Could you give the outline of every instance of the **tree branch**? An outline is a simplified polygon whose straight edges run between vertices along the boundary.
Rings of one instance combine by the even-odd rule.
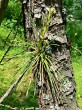
[[[82,52],[80,50],[73,46],[71,46],[73,49],[80,53],[81,56],[82,54]]]
[[[24,75],[26,73],[28,65],[27,65],[20,76],[18,78],[10,87],[6,92],[0,99],[0,103],[2,103],[6,97],[10,94],[14,87],[17,85]]]
[[[0,25],[3,19],[4,15],[4,14],[8,4],[9,0],[0,0]]]

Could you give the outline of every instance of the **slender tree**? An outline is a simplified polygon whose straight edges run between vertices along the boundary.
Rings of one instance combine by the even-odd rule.
[[[2,20],[3,20],[4,14],[8,4],[9,0],[0,0],[0,25]]]
[[[39,29],[42,28],[42,20],[44,21],[44,25],[45,25],[47,20],[48,20],[46,14],[51,8],[51,14],[53,10],[54,11],[50,20],[47,32],[45,32],[44,36],[45,44],[47,38],[47,41],[52,42],[52,45],[51,45],[47,47],[48,51],[52,53],[51,60],[51,61],[54,66],[50,66],[49,69],[46,65],[47,71],[44,66],[43,69],[43,71],[42,70],[40,71],[40,67],[42,67],[42,64],[39,64],[38,69],[37,79],[35,79],[38,86],[37,85],[38,101],[40,110],[79,110],[76,99],[76,90],[75,86],[76,86],[74,79],[73,71],[72,66],[68,45],[64,27],[65,21],[63,13],[62,14],[63,8],[62,10],[63,6],[62,0],[23,0],[22,5],[23,14],[23,18],[25,33],[25,37],[26,41],[28,40],[31,44],[34,38],[35,40],[35,33],[36,35],[39,31]],[[35,27],[33,23],[33,21],[35,21],[37,30],[38,30],[36,33],[35,31]],[[48,73],[50,70],[50,74],[52,74],[51,81],[50,80]],[[44,72],[43,76],[40,76],[39,72],[40,72]]]

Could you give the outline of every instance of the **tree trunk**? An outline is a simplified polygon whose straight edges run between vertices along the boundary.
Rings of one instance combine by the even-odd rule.
[[[41,110],[79,110],[76,99],[76,85],[74,79],[72,66],[69,49],[67,44],[67,40],[64,28],[64,20],[62,12],[62,0],[24,0],[22,4],[23,8],[24,25],[25,29],[25,38],[28,40],[30,36],[30,39],[33,38],[33,31],[32,24],[31,20],[30,15],[32,15],[32,18],[36,20],[37,29],[38,28],[40,28],[40,26],[39,22],[41,19],[44,14],[45,16],[46,10],[47,12],[50,7],[53,7],[56,11],[50,23],[49,28],[49,29],[46,36],[49,41],[54,41],[51,43],[59,45],[57,46],[54,45],[50,47],[52,52],[52,61],[53,63],[56,67],[56,69],[54,70],[57,75],[59,79],[58,82],[55,78],[53,74],[53,78],[54,88],[56,89],[51,88],[51,85],[46,73],[45,72],[44,78],[44,82],[43,86],[42,86],[39,81],[38,84],[37,92],[38,90],[39,108]],[[43,94],[41,94],[41,91],[43,91]],[[46,19],[46,15],[45,18],[43,19]]]
[[[9,0],[0,0],[0,25],[2,20],[3,20],[4,14],[8,4]]]

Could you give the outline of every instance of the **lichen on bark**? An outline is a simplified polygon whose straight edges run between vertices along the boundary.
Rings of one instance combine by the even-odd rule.
[[[32,19],[34,19],[37,23],[36,22],[38,30],[39,29],[41,25],[40,26],[40,22],[42,18],[43,15],[44,17],[44,23],[46,20],[46,15],[45,17],[47,10],[48,12],[50,8],[54,8],[55,12],[53,15],[49,24],[49,26],[48,30],[45,35],[45,39],[46,39],[51,42],[52,40],[52,44],[55,44],[51,46],[46,48],[47,49],[51,49],[49,50],[52,54],[52,59],[51,57],[52,62],[54,65],[55,66],[52,80],[53,80],[54,86],[52,89],[51,84],[46,72],[45,71],[44,78],[44,82],[41,83],[39,78],[40,74],[38,72],[38,80],[36,80],[37,84],[38,101],[39,107],[40,110],[79,110],[79,108],[77,104],[76,97],[76,86],[74,78],[72,66],[69,49],[67,44],[67,40],[65,32],[64,23],[64,21],[62,15],[62,0],[28,0],[30,1],[25,0],[27,1],[22,3],[23,7],[24,22],[25,30],[25,38],[29,39],[29,37],[30,37],[31,40],[36,37],[32,37],[34,36],[33,30],[34,32],[34,28],[30,18],[29,14],[31,11]],[[55,75],[56,73],[58,77],[58,80],[56,80]],[[50,67],[50,72],[52,69],[52,67]],[[39,27],[38,25],[39,22]],[[31,35],[29,36],[27,35]],[[42,91],[44,92],[41,92]]]

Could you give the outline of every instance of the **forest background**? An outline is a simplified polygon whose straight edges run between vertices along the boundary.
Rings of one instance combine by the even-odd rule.
[[[82,110],[82,1],[80,0],[74,0],[76,1],[70,0],[65,0],[64,5],[64,12],[66,12],[66,21],[67,19],[66,28],[66,32],[68,39],[69,42],[68,43],[70,49],[72,61],[73,67],[77,88],[77,100],[79,105],[81,109]],[[16,30],[14,26],[15,25],[19,15],[21,12],[21,5],[19,1],[20,0],[10,0],[6,11],[5,14],[4,19],[0,27],[0,59],[1,59],[5,51],[11,42],[13,36]],[[3,103],[4,104],[9,105],[13,107],[37,107],[37,98],[35,94],[34,86],[32,83],[32,86],[29,92],[28,96],[23,95],[25,94],[27,90],[27,86],[25,84],[25,79],[21,81],[24,83],[20,83],[18,87],[13,90],[13,91]],[[17,71],[17,66],[18,68],[21,63],[23,58],[22,59],[22,55],[21,58],[12,58],[12,60],[10,60],[6,58],[4,60],[7,62],[3,65],[0,65],[0,97],[4,94],[7,89],[9,88],[13,81],[14,80],[17,78],[17,75],[15,75],[16,71]],[[20,41],[22,42],[24,39],[23,26],[22,19],[21,21],[18,30],[17,37],[17,41],[13,41],[17,44],[19,40]],[[23,47],[19,45],[11,49],[12,50],[8,53],[12,55],[18,52],[20,52]],[[11,33],[10,37],[7,40],[6,45],[5,43],[6,39],[9,34],[10,33]],[[8,109],[4,107],[0,107],[0,110],[8,110]],[[13,77],[14,75],[16,76],[14,77]],[[28,86],[28,81],[27,84]]]

